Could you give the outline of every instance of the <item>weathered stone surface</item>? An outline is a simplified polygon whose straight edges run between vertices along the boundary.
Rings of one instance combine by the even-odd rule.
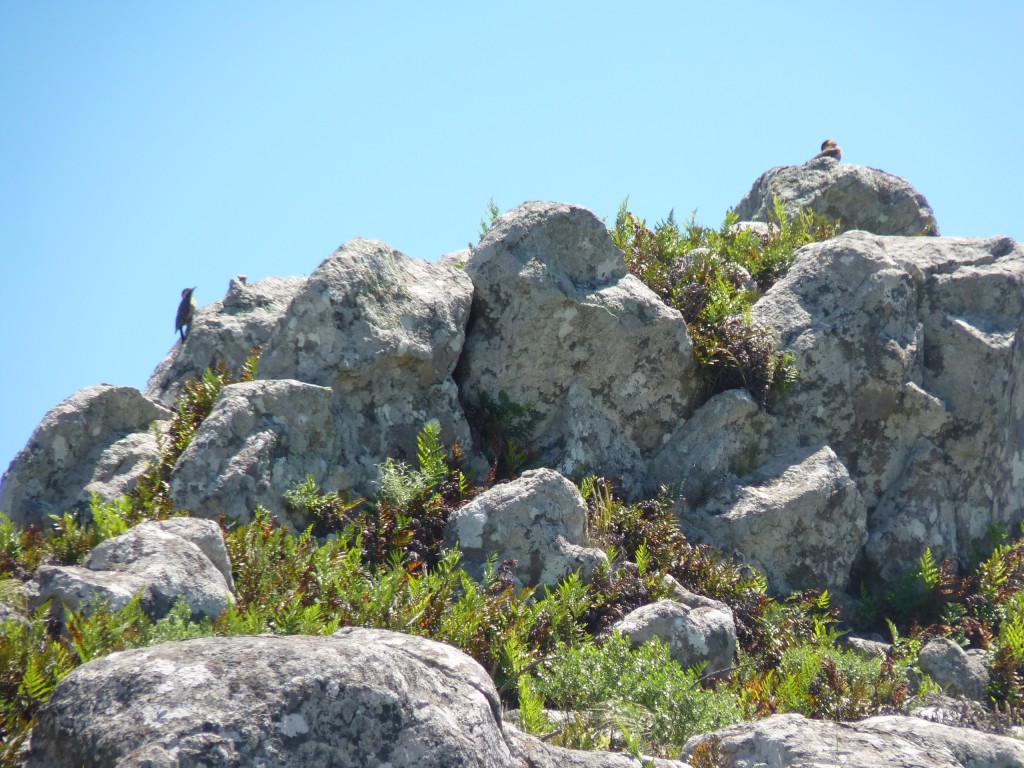
[[[689,502],[697,504],[719,488],[735,485],[739,476],[747,474],[767,458],[773,418],[757,405],[746,390],[728,390],[711,398],[694,412],[691,417],[674,431],[651,461],[647,487],[649,493],[656,492],[659,487],[677,484]]]
[[[83,566],[40,566],[33,577],[39,589],[34,601],[37,605],[49,600],[72,611],[88,610],[93,600],[100,597],[112,610],[124,607],[136,593],[142,592],[141,606],[153,619],[165,616],[179,598],[184,598],[190,607],[194,618],[217,618],[233,601],[229,569],[226,577],[214,560],[227,564],[227,557],[219,527],[213,521],[194,519],[175,523],[144,522],[124,534],[104,541],[90,553]],[[204,548],[215,555],[212,559],[205,554]]]
[[[216,404],[175,466],[170,484],[174,506],[211,519],[223,513],[233,521],[248,522],[257,504],[288,521],[282,495],[311,474],[326,488],[347,488],[356,480],[349,471],[352,466],[341,452],[336,430],[332,393],[329,388],[290,380],[244,382],[224,387]],[[291,521],[295,528],[300,529],[310,521]]]
[[[685,668],[706,664],[703,674],[710,676],[732,669],[736,649],[736,629],[731,609],[723,604],[716,606],[701,605],[693,607],[674,600],[664,599],[652,604],[642,606],[632,611],[613,627],[629,638],[632,644],[638,646],[657,638],[667,646],[673,659]]]
[[[58,515],[88,504],[91,490],[105,491],[112,482],[123,493],[157,456],[156,441],[140,437],[136,433],[148,433],[152,423],[170,419],[170,412],[132,388],[103,384],[83,389],[53,408],[34,431],[27,445],[15,457],[0,483],[0,507],[16,524],[48,526],[50,514]]]
[[[348,628],[330,637],[290,636],[203,638],[113,654],[78,668],[62,680],[41,712],[32,736],[27,768],[95,766],[290,766],[331,765],[340,768],[461,768],[623,768],[635,764],[624,756],[555,749],[503,725],[497,690],[482,668],[460,651],[425,639],[377,630]]]
[[[332,388],[337,432],[352,481],[359,493],[370,492],[376,477],[375,465],[388,457],[415,462],[416,435],[428,421],[436,421],[441,427],[441,441],[448,446],[456,439],[468,453],[473,445],[452,375],[463,345],[474,287],[462,269],[419,261],[374,240],[352,240],[322,262],[306,282],[268,342],[259,370],[259,379],[292,379]]]
[[[990,680],[982,655],[977,653],[970,654],[949,638],[935,638],[928,642],[919,653],[918,666],[950,696],[962,696],[981,702],[988,702],[988,687]]]
[[[1006,492],[1019,435],[1013,432],[1013,393],[1022,369],[1015,361],[1013,344],[1024,308],[1024,248],[1004,238],[984,239],[875,237],[865,233],[852,233],[801,249],[792,268],[754,307],[753,319],[778,331],[781,347],[795,356],[802,381],[777,405],[773,443],[777,452],[787,445],[829,445],[842,460],[862,494],[868,509],[867,574],[889,582],[911,567],[927,545],[939,558],[967,554],[992,524],[1009,531],[1024,516],[1024,497]]]
[[[928,201],[904,179],[876,169],[842,163],[832,158],[822,157],[798,166],[779,166],[766,171],[734,209],[740,221],[768,221],[773,211],[773,198],[778,197],[783,204],[787,215],[793,217],[802,209],[807,209],[833,220],[838,218],[841,223],[840,231],[861,230],[881,235],[938,235],[938,227]]]
[[[830,448],[824,447],[812,453],[806,451],[767,462],[734,486],[714,496],[698,508],[684,513],[683,526],[727,552],[739,552],[747,562],[763,571],[772,590],[781,594],[820,586],[841,592],[847,587],[851,567],[867,539],[865,507],[861,496],[842,463]]]
[[[573,484],[551,469],[526,471],[518,480],[491,488],[455,512],[448,522],[443,543],[448,549],[458,544],[463,555],[463,566],[477,577],[481,576],[488,556],[497,552],[497,563],[510,559],[518,561],[516,576],[524,585],[553,585],[579,568],[587,577],[598,562],[608,562],[601,550],[588,548],[587,508],[579,492]]]
[[[796,714],[785,714],[734,726],[692,738],[683,749],[683,757],[690,756],[698,743],[718,737],[726,768],[744,768],[756,766],[799,766],[803,768],[836,768],[840,766],[856,766],[860,768],[1016,768],[1024,763],[1024,742],[1011,738],[931,722],[914,717],[878,716],[851,723],[839,723],[808,719]]]
[[[512,402],[529,408],[529,428],[540,462],[568,475],[583,470],[622,478],[623,487],[635,494],[645,484],[648,457],[692,410],[699,383],[691,342],[681,314],[665,306],[646,286],[626,272],[624,259],[601,222],[591,212],[575,206],[552,203],[526,203],[501,216],[464,265],[475,287],[472,315],[465,347],[456,375],[463,399],[478,407],[482,394],[496,400],[503,391]]]
[[[202,376],[205,370],[222,361],[236,376],[240,371],[252,349],[265,345],[287,309],[292,299],[305,283],[305,277],[271,277],[251,283],[240,276],[232,279],[224,299],[196,310],[189,335],[184,344],[176,341],[172,349],[151,375],[145,392],[148,396],[172,408],[184,382]]]

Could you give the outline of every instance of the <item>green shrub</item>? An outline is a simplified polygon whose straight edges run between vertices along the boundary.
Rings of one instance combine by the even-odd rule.
[[[676,756],[689,736],[737,722],[741,714],[735,700],[725,691],[705,690],[700,686],[700,670],[684,670],[670,657],[667,646],[655,641],[634,649],[619,633],[613,633],[600,644],[586,644],[576,648],[558,647],[552,657],[534,669],[530,686],[535,695],[543,698],[547,707],[571,713],[577,725],[565,731],[557,741],[566,746],[588,746],[593,744],[592,734],[609,730],[618,731],[610,746],[621,748],[625,745],[626,731],[644,752]],[[581,740],[580,733],[591,735]]]

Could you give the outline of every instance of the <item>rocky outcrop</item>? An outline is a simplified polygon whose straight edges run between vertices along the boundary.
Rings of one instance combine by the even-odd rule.
[[[781,594],[814,587],[843,591],[847,586],[851,568],[867,539],[866,510],[861,496],[842,463],[830,448],[824,447],[808,455],[805,451],[770,461],[685,516],[684,525],[696,538],[708,541],[727,552],[742,552],[745,560],[764,572],[771,590]]]
[[[26,768],[129,766],[254,765],[419,768],[548,768],[626,768],[637,764],[624,756],[597,752],[579,753],[547,746],[504,725],[497,691],[484,670],[469,657],[445,645],[420,638],[378,630],[346,628],[331,636],[201,638],[113,654],[80,667],[63,679],[41,711],[33,732]]]
[[[171,418],[171,412],[129,387],[97,385],[79,391],[52,409],[34,431],[25,448],[15,457],[0,483],[0,507],[14,522],[25,525],[49,526],[50,516],[85,507],[94,491],[109,499],[125,494],[159,454],[157,439],[151,430],[152,425]]]
[[[931,722],[914,717],[878,716],[851,723],[840,723],[807,719],[797,714],[784,714],[751,723],[737,725],[691,739],[683,749],[683,757],[691,756],[697,745],[703,742],[718,743],[715,749],[723,760],[717,764],[731,768],[750,766],[800,766],[807,768],[850,766],[861,768],[1016,768],[1024,763],[1024,741]]]
[[[259,379],[291,379],[331,388],[342,456],[347,463],[360,465],[360,492],[367,490],[366,480],[376,480],[374,465],[389,457],[410,461],[416,456],[416,435],[427,421],[439,422],[442,442],[449,445],[456,440],[469,452],[473,445],[452,375],[462,347],[474,289],[463,270],[416,260],[377,241],[355,240],[344,245],[317,268],[292,303],[268,343],[260,364]]]
[[[726,605],[707,600],[705,604],[690,605],[674,600],[665,599],[634,609],[613,627],[628,638],[636,647],[657,638],[668,647],[671,657],[684,668],[703,666],[702,675],[711,677],[732,669],[736,650],[736,629],[732,612]]]
[[[599,550],[588,547],[587,510],[584,500],[573,484],[553,470],[541,469],[526,472],[516,480],[490,489],[453,513],[447,524],[444,540],[446,549],[458,545],[462,554],[462,566],[478,578],[482,577],[489,556],[496,553],[498,565],[506,560],[515,560],[518,564],[513,573],[520,584],[556,586],[561,579],[579,569],[586,578],[599,562],[607,563],[607,556]]]
[[[441,425],[441,441],[449,445],[456,441],[471,455],[472,441],[451,375],[462,345],[472,292],[471,282],[459,269],[422,263],[375,241],[353,240],[323,262],[296,293],[267,340],[256,381],[228,386],[175,467],[171,485],[174,504],[209,518],[224,512],[233,520],[247,521],[257,504],[286,519],[282,495],[311,474],[324,489],[373,495],[378,477],[377,465],[389,457],[415,462],[417,433],[431,420]],[[300,529],[309,521],[288,521]]]
[[[84,566],[40,566],[35,573],[35,606],[50,601],[57,616],[61,608],[88,613],[98,600],[112,610],[123,608],[137,594],[141,594],[141,606],[152,619],[166,616],[177,600],[183,598],[191,608],[193,620],[217,618],[234,600],[232,593],[233,583],[221,531],[215,522],[192,518],[178,518],[173,520],[142,523],[124,534],[103,541],[87,557]]]
[[[927,200],[904,179],[876,169],[842,163],[831,157],[819,157],[802,165],[774,167],[763,174],[734,209],[739,221],[767,222],[773,213],[774,197],[781,201],[788,216],[793,217],[803,208],[832,220],[840,219],[840,231],[861,230],[880,235],[939,235],[938,226]]]
[[[463,399],[478,408],[484,395],[495,401],[502,394],[529,411],[528,429],[540,463],[568,475],[584,471],[621,478],[623,487],[637,491],[645,485],[649,458],[694,408],[699,381],[687,328],[679,312],[666,306],[644,284],[626,272],[624,259],[602,223],[589,211],[575,206],[551,203],[526,203],[501,216],[464,265],[475,288],[471,321],[456,376]]]
[[[306,283],[305,277],[273,277],[250,283],[242,275],[230,280],[228,292],[222,300],[196,310],[188,336],[184,343],[177,342],[150,377],[144,394],[172,408],[185,382],[202,376],[205,370],[221,363],[237,376],[253,348],[261,348],[266,344],[296,294]]]
[[[777,406],[772,441],[777,453],[789,446],[827,445],[837,454],[860,491],[868,510],[867,574],[888,582],[912,567],[926,545],[939,558],[965,554],[993,525],[1009,531],[1024,513],[1024,497],[1007,495],[1008,476],[1002,464],[1020,437],[1012,433],[1012,398],[1020,373],[1014,355],[1014,339],[1024,308],[1024,248],[1004,238],[982,239],[877,237],[857,232],[801,249],[791,270],[754,306],[753,320],[777,330],[781,348],[793,354],[802,380]]]

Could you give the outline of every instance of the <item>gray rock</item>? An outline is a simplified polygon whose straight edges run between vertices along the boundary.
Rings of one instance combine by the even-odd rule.
[[[842,163],[832,158],[824,157],[815,159],[803,165],[775,167],[762,174],[734,210],[740,221],[767,221],[772,213],[773,197],[780,198],[789,217],[795,216],[800,209],[807,209],[833,220],[838,218],[841,223],[840,231],[861,230],[881,235],[938,235],[938,227],[928,201],[904,179],[876,169]]]
[[[192,610],[193,619],[216,618],[234,601],[229,580],[195,541],[199,542],[219,560],[226,563],[227,557],[221,537],[219,549],[214,542],[222,536],[216,523],[205,520],[192,520],[187,523],[166,524],[154,522],[142,523],[124,534],[104,541],[90,553],[83,566],[40,566],[32,579],[38,585],[35,606],[52,599],[55,609],[62,607],[72,611],[88,611],[94,599],[100,598],[113,610],[123,608],[137,593],[142,592],[142,607],[150,617],[157,619],[165,616],[179,598],[184,598]]]
[[[927,545],[938,558],[966,555],[993,525],[1009,531],[1024,515],[1024,496],[1010,492],[1014,475],[1002,469],[1013,464],[1021,437],[1014,429],[1014,398],[1021,369],[1013,342],[1024,310],[1024,248],[1004,238],[987,239],[873,237],[865,233],[852,233],[801,249],[792,268],[754,307],[753,320],[778,331],[781,348],[793,354],[802,380],[777,406],[772,442],[778,452],[786,446],[827,445],[842,459],[868,507],[867,573],[888,583],[913,566]]]
[[[644,605],[632,611],[614,625],[614,629],[627,636],[635,647],[657,638],[668,647],[672,658],[684,668],[705,664],[703,675],[711,676],[728,671],[733,667],[737,638],[732,611],[722,603],[717,606],[699,605],[695,607],[674,600],[664,599],[655,603]]]
[[[577,752],[551,747],[504,725],[496,687],[480,666],[457,650],[425,639],[378,630],[348,628],[330,637],[290,636],[203,638],[113,654],[81,666],[63,679],[41,711],[32,735],[26,768],[96,766],[290,766],[331,765],[340,768],[558,768],[626,768],[636,763],[622,755]]]
[[[990,679],[984,658],[984,652],[970,654],[953,641],[947,638],[935,638],[928,642],[919,652],[918,665],[923,672],[927,674],[950,696],[964,696],[975,701],[988,702],[988,687]]]
[[[598,562],[608,563],[602,550],[588,548],[587,509],[581,495],[573,484],[553,470],[541,469],[526,472],[516,480],[490,489],[453,513],[447,524],[444,540],[445,548],[459,546],[463,556],[463,566],[476,577],[481,577],[488,557],[496,553],[498,563],[511,559],[518,561],[516,576],[522,584],[554,586],[562,579],[579,569],[586,578]]]
[[[301,531],[311,520],[290,520],[284,506],[283,494],[311,474],[326,488],[346,488],[355,483],[358,477],[349,471],[356,465],[345,461],[337,434],[332,393],[329,388],[290,380],[245,382],[224,387],[216,404],[175,466],[171,481],[171,494],[175,508],[190,510],[194,515],[213,519],[223,512],[231,521],[248,522],[258,504]]]
[[[235,375],[239,374],[252,349],[266,344],[296,294],[306,283],[305,277],[272,277],[251,283],[241,276],[232,279],[224,299],[196,310],[188,337],[183,345],[176,341],[172,349],[151,375],[145,392],[147,396],[172,408],[185,382],[202,376],[206,369],[215,367],[220,361]]]
[[[91,491],[111,491],[114,487],[122,494],[158,455],[155,442],[137,434],[149,432],[152,424],[169,419],[172,413],[132,388],[102,384],[83,389],[50,410],[6,471],[0,484],[0,509],[19,525],[49,526],[49,516],[88,506]]]
[[[683,526],[727,552],[739,552],[745,561],[763,571],[772,590],[781,594],[819,586],[842,592],[847,587],[851,568],[867,538],[865,508],[861,496],[842,463],[830,448],[824,447],[812,453],[805,451],[767,462],[734,486],[714,496],[695,510],[686,512],[681,522]]]
[[[482,393],[496,400],[503,391],[511,401],[529,409],[528,427],[539,462],[568,475],[584,471],[622,478],[622,487],[636,495],[646,481],[648,458],[696,405],[699,378],[686,325],[677,310],[667,308],[646,286],[626,272],[624,259],[601,222],[590,211],[566,204],[528,202],[501,216],[464,265],[475,286],[473,309],[464,352],[456,374],[464,401],[479,407]]]
[[[683,748],[683,757],[691,755],[698,744],[709,739],[717,739],[727,768],[745,768],[757,766],[799,766],[803,768],[834,768],[838,766],[856,766],[860,768],[1016,768],[1024,763],[1024,742],[1011,738],[931,722],[914,717],[878,716],[851,723],[810,720],[798,714],[784,714],[751,723],[745,723],[693,738]]]
[[[739,477],[749,473],[767,458],[773,418],[757,405],[746,390],[729,390],[714,396],[696,410],[691,417],[669,435],[663,447],[658,450],[650,464],[648,492],[654,492],[661,486],[679,485],[683,494],[691,504],[698,504],[716,490],[734,485]]]
[[[428,421],[441,425],[441,442],[448,446],[457,440],[466,452],[472,454],[472,440],[452,375],[464,342],[473,289],[469,278],[461,269],[419,261],[376,241],[352,240],[329,257],[312,273],[270,338],[260,364],[259,379],[292,379],[332,389],[334,418],[341,450],[355,491],[369,493],[376,478],[376,465],[388,457],[415,463],[417,434]]]

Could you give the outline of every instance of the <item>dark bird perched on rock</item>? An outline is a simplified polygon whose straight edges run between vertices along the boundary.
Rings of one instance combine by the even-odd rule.
[[[811,159],[817,159],[823,157],[831,157],[837,160],[841,160],[842,154],[841,148],[832,139],[826,139],[821,146],[821,152]]]
[[[181,294],[182,298],[177,311],[176,319],[175,330],[181,334],[181,341],[184,342],[190,330],[191,325],[196,304],[192,296],[193,292],[196,288],[185,288]]]

